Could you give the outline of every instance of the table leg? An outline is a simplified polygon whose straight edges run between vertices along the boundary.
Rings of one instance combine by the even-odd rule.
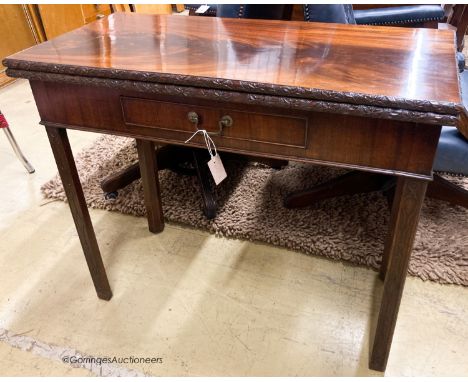
[[[388,267],[389,261],[391,254],[392,245],[391,245],[393,238],[392,234],[393,234],[392,230],[390,228],[387,233],[384,245],[384,251],[383,253],[381,265],[379,271],[379,276],[382,281],[384,281]],[[392,212],[393,214],[393,209]]]
[[[148,224],[150,232],[157,233],[163,231],[164,227],[164,220],[162,207],[161,203],[160,188],[158,176],[158,170],[154,142],[138,139],[136,139],[139,161],[142,182],[143,184],[144,197],[147,213]]]
[[[105,300],[111,300],[112,294],[102,260],[90,217],[77,171],[68,138],[66,129],[45,126],[66,195],[84,253],[87,263],[98,297]]]
[[[385,371],[391,345],[408,266],[419,219],[420,212],[424,198],[427,185],[427,181],[423,180],[399,177],[393,203],[389,229],[385,250],[386,260],[386,271],[382,299],[369,366],[372,370]]]

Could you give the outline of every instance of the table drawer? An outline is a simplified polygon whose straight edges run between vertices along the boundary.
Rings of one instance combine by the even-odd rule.
[[[307,132],[307,118],[278,114],[271,114],[217,107],[210,107],[186,104],[166,102],[156,100],[126,97],[121,97],[124,122],[128,127],[134,126],[145,127],[155,129],[155,137],[158,129],[169,130],[177,132],[187,132],[187,139],[195,130],[195,124],[189,120],[188,113],[195,112],[199,117],[198,127],[213,133],[219,132],[219,121],[225,116],[230,116],[232,120],[232,125],[223,127],[221,134],[223,139],[245,140],[270,144],[306,148]]]

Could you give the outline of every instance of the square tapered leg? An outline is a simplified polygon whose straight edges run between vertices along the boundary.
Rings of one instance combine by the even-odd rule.
[[[66,129],[45,126],[66,195],[88,266],[98,297],[105,300],[110,300],[112,295],[92,224],[86,203],[76,167],[68,138]]]
[[[393,203],[389,229],[385,246],[384,255],[385,259],[381,273],[385,278],[382,298],[369,367],[375,370],[384,371],[387,363],[403,290],[406,278],[408,266],[419,219],[420,212],[424,199],[427,184],[427,180],[423,180],[400,177],[398,180]]]
[[[157,233],[163,231],[164,227],[164,219],[161,201],[157,162],[155,152],[155,147],[153,142],[139,139],[136,140],[138,153],[141,177],[143,185],[144,197],[147,214],[148,224],[150,232]]]

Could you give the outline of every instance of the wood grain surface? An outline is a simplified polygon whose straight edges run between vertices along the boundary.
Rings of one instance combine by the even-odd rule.
[[[11,68],[24,68],[27,63],[31,70],[38,70],[30,63],[43,63],[39,70],[73,74],[94,75],[100,72],[89,72],[89,68],[104,69],[100,76],[137,79],[158,81],[158,76],[165,79],[183,76],[184,84],[190,86],[190,78],[196,78],[198,85],[217,83],[233,85],[232,81],[248,82],[250,92],[255,92],[258,83],[288,88],[292,96],[297,89],[316,89],[345,93],[385,97],[391,107],[393,99],[429,101],[445,104],[461,104],[460,97],[453,31],[438,30],[261,20],[186,17],[117,13],[72,32],[9,57],[4,63]]]

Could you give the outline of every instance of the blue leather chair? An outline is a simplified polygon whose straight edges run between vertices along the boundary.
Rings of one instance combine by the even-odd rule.
[[[392,189],[393,178],[384,175],[365,173],[358,171],[354,171],[307,190],[297,191],[285,197],[285,207],[294,208],[304,207],[322,200],[339,196],[375,191],[380,190],[386,192],[390,199],[392,198]],[[434,165],[434,171],[468,176],[468,140],[454,127],[445,126],[442,130]],[[334,4],[330,5],[305,4],[304,9],[304,17],[306,21],[315,22],[354,23],[357,21],[351,5]],[[435,173],[434,181],[430,182],[427,189],[427,196],[447,201],[468,208],[468,191],[451,183]],[[457,55],[460,72],[462,93],[464,105],[468,107],[468,71],[464,72],[464,59],[461,53]]]

